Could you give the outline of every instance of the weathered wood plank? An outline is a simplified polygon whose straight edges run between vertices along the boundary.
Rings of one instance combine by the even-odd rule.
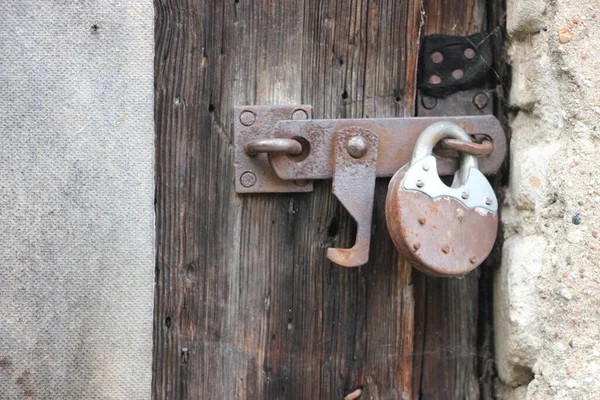
[[[486,12],[487,10],[486,1],[482,0],[423,0],[424,25],[423,30],[423,34],[467,35],[484,31],[486,28]],[[490,4],[496,2],[490,0]]]
[[[350,246],[353,233],[351,219],[331,194],[330,182],[317,183],[312,194],[238,196],[233,189],[232,122],[233,105],[293,103],[312,104],[315,118],[388,117],[413,114],[420,4],[414,0],[301,1],[297,0],[260,1],[156,0],[157,247],[157,270],[153,398],[159,399],[267,399],[271,398],[336,399],[362,386],[366,398],[400,398],[411,395],[413,303],[410,269],[399,262],[386,230],[383,212],[387,181],[377,183],[371,263],[359,269],[343,269],[325,260],[326,246]]]

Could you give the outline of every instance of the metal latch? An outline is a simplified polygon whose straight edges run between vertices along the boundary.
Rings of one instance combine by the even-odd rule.
[[[318,120],[311,120],[311,105],[297,106],[243,106],[235,108],[235,122],[234,131],[236,192],[241,193],[310,192],[313,188],[312,181],[318,179],[333,179],[333,192],[357,223],[357,231],[355,245],[350,249],[328,248],[327,257],[336,264],[350,267],[364,265],[368,260],[375,179],[379,177],[390,177],[411,161],[414,146],[420,134],[428,127],[436,122],[447,121],[460,127],[473,138],[472,142],[446,138],[444,146],[435,152],[438,174],[451,175],[459,168],[458,150],[479,156],[479,170],[486,175],[496,174],[502,164],[506,154],[506,137],[498,120],[492,116],[423,117],[407,118]]]

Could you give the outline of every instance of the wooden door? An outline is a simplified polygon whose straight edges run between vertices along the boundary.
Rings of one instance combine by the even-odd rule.
[[[424,278],[399,259],[385,227],[384,204],[388,180],[377,180],[370,263],[354,270],[333,265],[325,257],[327,247],[352,247],[353,221],[331,193],[331,181],[316,182],[312,193],[299,194],[237,195],[233,183],[233,107],[237,105],[311,104],[314,118],[360,118],[412,116],[415,110],[416,74],[420,35],[432,33],[466,34],[486,30],[486,9],[483,0],[303,0],[156,0],[156,114],[157,148],[156,181],[157,243],[153,398],[158,399],[341,399],[361,388],[363,399],[444,398],[478,398],[489,385],[489,304],[483,295],[484,310],[478,310],[481,275],[478,271],[461,280]]]

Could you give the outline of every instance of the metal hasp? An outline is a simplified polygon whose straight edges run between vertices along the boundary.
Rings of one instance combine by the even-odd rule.
[[[311,120],[311,107],[306,105],[296,106],[247,106],[235,107],[234,144],[235,187],[238,193],[268,193],[309,192],[313,190],[312,181],[316,179],[333,179],[333,192],[357,223],[357,234],[354,246],[349,249],[330,248],[327,252],[328,258],[335,263],[347,267],[356,267],[368,262],[375,177],[390,177],[411,161],[414,146],[420,134],[430,125],[444,120],[457,125],[471,135],[473,142],[447,140],[433,150],[437,163],[437,172],[441,175],[452,175],[459,167],[458,150],[477,155],[479,168],[484,175],[496,174],[503,162],[506,154],[506,137],[498,120],[492,116],[425,117],[407,118],[321,120]]]

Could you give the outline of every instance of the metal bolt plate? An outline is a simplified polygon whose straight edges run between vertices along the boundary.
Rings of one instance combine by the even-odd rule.
[[[284,180],[278,177],[270,164],[268,155],[263,153],[250,157],[244,150],[247,143],[257,139],[275,138],[274,125],[283,120],[294,120],[311,119],[312,109],[308,104],[299,106],[243,106],[234,108],[235,134],[234,140],[235,158],[235,189],[239,193],[276,192],[309,192],[313,190],[312,180]]]
[[[235,108],[234,137],[234,148],[235,184],[237,193],[302,192],[312,192],[312,179],[331,179],[335,173],[333,161],[335,137],[338,132],[350,127],[366,129],[378,135],[380,144],[376,165],[376,177],[389,177],[411,159],[415,142],[423,130],[435,122],[446,121],[459,125],[472,136],[487,136],[493,143],[493,151],[489,154],[479,158],[479,167],[483,174],[494,174],[502,164],[506,153],[506,137],[498,120],[492,116],[477,116],[369,119],[307,120],[302,118],[311,117],[311,106],[243,106]],[[244,148],[250,143],[273,138],[294,139],[303,145],[303,153],[297,156],[279,153],[248,155]],[[441,175],[452,175],[458,167],[458,158],[447,158],[458,156],[454,149],[440,158],[436,158],[437,172]],[[370,150],[357,140],[346,143],[346,151],[357,159],[368,156]],[[254,174],[255,179],[250,175],[241,176],[247,172]],[[433,152],[436,157],[443,153]],[[475,108],[471,98],[469,103]]]
[[[486,89],[479,90],[469,90],[457,92],[449,95],[443,98],[435,98],[418,93],[418,116],[441,116],[450,115],[454,116],[463,115],[492,115],[494,107],[494,91]]]

